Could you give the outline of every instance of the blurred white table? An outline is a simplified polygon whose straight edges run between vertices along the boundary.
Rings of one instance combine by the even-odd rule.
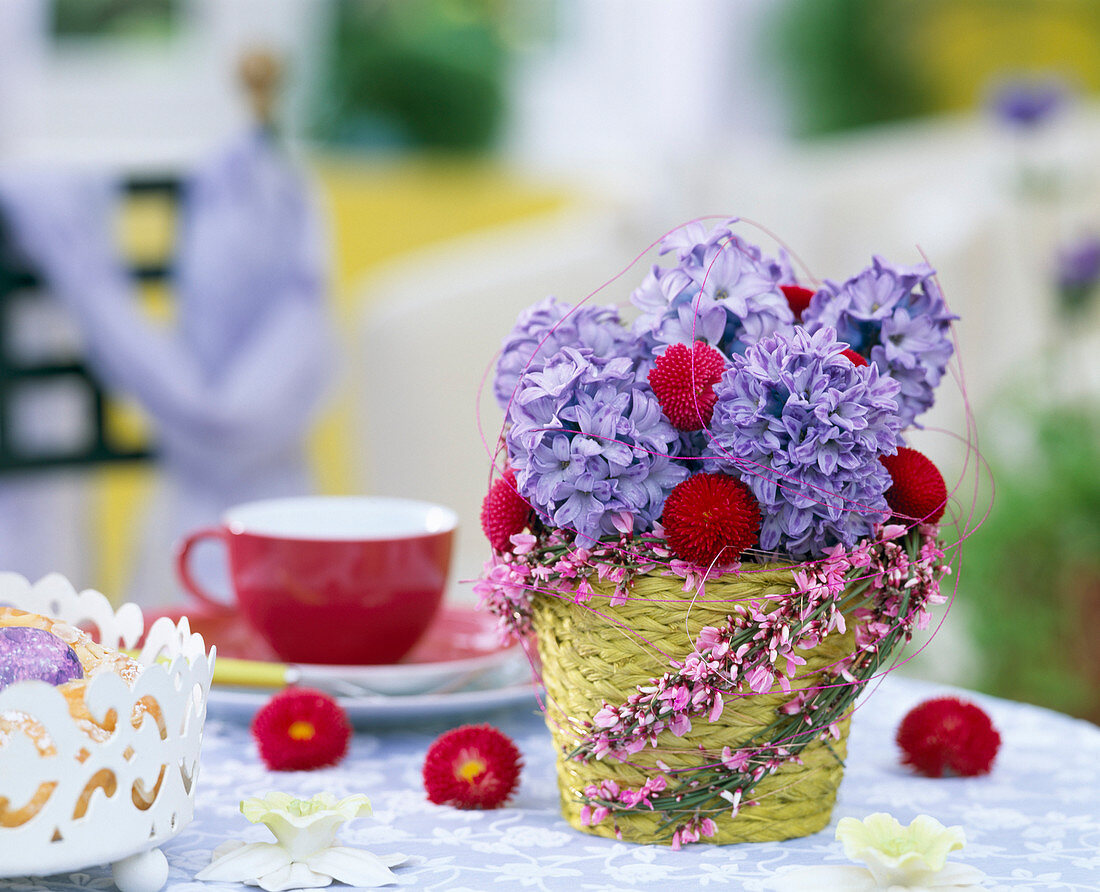
[[[338,767],[315,772],[273,773],[264,770],[244,725],[218,720],[208,721],[194,822],[163,848],[171,868],[167,888],[193,892],[247,887],[194,881],[193,876],[210,861],[210,852],[225,839],[268,840],[266,827],[249,825],[237,810],[241,799],[280,789],[306,798],[324,790],[339,796],[365,792],[374,803],[374,816],[350,822],[340,834],[344,843],[380,853],[404,852],[411,860],[395,870],[400,887],[455,892],[492,889],[577,890],[680,890],[700,888],[753,889],[789,865],[848,864],[833,836],[837,819],[886,810],[905,824],[921,812],[965,828],[968,844],[949,858],[986,872],[989,890],[1100,890],[1100,727],[1037,708],[963,692],[989,712],[1004,741],[992,774],[981,778],[926,779],[899,767],[893,735],[901,716],[919,701],[951,691],[940,686],[892,676],[862,706],[853,721],[847,770],[830,827],[814,836],[785,842],[717,847],[696,844],[676,853],[663,846],[631,845],[576,832],[559,817],[551,741],[533,702],[495,712],[357,732],[348,758]],[[435,736],[455,724],[489,721],[514,738],[526,762],[519,791],[507,808],[477,812],[435,806],[427,802],[419,776],[425,753]],[[98,868],[70,876],[0,881],[0,889],[22,891],[112,889],[108,868]]]

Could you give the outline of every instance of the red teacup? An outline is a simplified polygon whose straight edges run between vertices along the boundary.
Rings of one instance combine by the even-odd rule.
[[[227,511],[220,526],[201,529],[187,536],[176,556],[177,571],[184,587],[203,603],[225,606],[196,583],[189,569],[189,555],[200,539],[221,539],[228,549],[230,578],[236,599],[246,619],[285,662],[345,664],[383,664],[396,662],[412,648],[430,624],[441,603],[448,574],[457,517],[450,509],[428,503],[394,498],[323,496],[266,500],[241,505]]]

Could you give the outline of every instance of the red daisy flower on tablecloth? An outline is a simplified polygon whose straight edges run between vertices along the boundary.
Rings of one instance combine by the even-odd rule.
[[[460,726],[439,736],[428,750],[422,771],[425,788],[431,802],[466,809],[492,809],[503,805],[517,785],[522,764],[520,754],[514,743],[505,734],[488,724]]]
[[[943,697],[926,701],[915,707],[904,717],[897,730],[896,741],[902,752],[902,762],[928,777],[941,777],[945,773],[963,776],[975,776],[989,773],[1000,745],[1000,737],[987,714],[979,706],[951,697]]]
[[[257,711],[250,729],[258,747],[260,756],[270,770],[308,770],[335,765],[343,759],[347,752],[352,731],[346,713],[334,699],[325,693],[307,688],[291,687],[276,694]]]
[[[803,312],[806,310],[815,292],[802,286],[792,285],[781,285],[780,287],[787,300],[796,320],[801,321]]]
[[[664,354],[656,358],[654,368],[648,373],[648,381],[662,409],[675,428],[684,431],[700,430],[709,424],[717,398],[714,389],[726,369],[726,360],[719,351],[701,341],[696,341],[690,348],[683,344],[674,344],[668,347]]]
[[[530,504],[518,493],[514,470],[509,467],[493,484],[483,500],[480,516],[482,529],[494,551],[503,552],[511,550],[511,536],[523,532],[530,523],[532,511]]]
[[[848,358],[855,367],[865,366],[869,366],[867,359],[855,351],[849,348],[842,351],[842,355]]]
[[[945,511],[947,499],[947,489],[942,476],[934,463],[921,453],[911,448],[899,447],[895,456],[882,456],[880,460],[890,473],[893,483],[885,493],[886,500],[895,515],[903,519],[935,523],[941,519]]]
[[[744,550],[756,542],[761,521],[759,504],[746,484],[734,477],[720,473],[698,473],[681,482],[670,493],[664,505],[662,521],[669,546],[675,557],[706,567],[717,559],[725,565],[734,562]]]

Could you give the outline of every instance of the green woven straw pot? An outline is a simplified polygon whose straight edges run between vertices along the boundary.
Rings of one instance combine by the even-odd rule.
[[[736,604],[772,596],[785,597],[797,586],[789,569],[756,568],[706,581],[705,593],[694,599],[682,590],[683,579],[652,574],[636,577],[627,603],[613,608],[607,603],[614,586],[590,579],[595,596],[586,604],[574,604],[569,595],[538,594],[533,598],[534,622],[546,693],[546,722],[557,751],[557,771],[563,817],[576,829],[599,836],[616,837],[616,824],[623,840],[641,843],[670,843],[668,827],[662,828],[662,815],[652,812],[622,812],[593,826],[581,824],[582,793],[586,786],[608,780],[637,789],[656,768],[657,758],[674,770],[702,765],[701,744],[708,753],[720,753],[725,745],[736,751],[775,720],[776,710],[801,690],[822,683],[819,673],[854,651],[853,631],[830,634],[813,650],[798,651],[807,661],[791,682],[791,694],[774,687],[764,695],[725,695],[724,713],[713,723],[701,716],[692,720],[692,730],[680,738],[662,730],[656,748],[648,746],[624,763],[610,757],[583,763],[565,758],[585,732],[580,723],[590,721],[605,703],[621,704],[641,685],[669,670],[669,659],[682,659],[694,651],[693,641],[704,626],[722,626]],[[713,816],[719,832],[705,841],[720,844],[782,840],[812,834],[827,826],[842,776],[849,720],[839,723],[840,740],[814,741],[800,753],[800,764],[792,761],[758,783],[750,796],[758,804],[742,807],[737,817]]]

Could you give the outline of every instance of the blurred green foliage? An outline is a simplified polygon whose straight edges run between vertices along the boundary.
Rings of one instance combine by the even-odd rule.
[[[895,14],[883,0],[790,0],[778,7],[771,31],[778,62],[794,111],[795,130],[798,135],[815,135],[925,114],[931,110],[931,100],[917,79],[897,57],[897,47],[885,38]]]
[[[1041,73],[1054,74],[1082,92],[1100,91],[1100,3],[1095,0],[785,0],[776,3],[768,27],[768,44],[793,111],[792,128],[796,135],[813,136],[878,123],[954,111],[973,110],[987,101],[990,86],[999,80]]]
[[[490,146],[499,129],[504,110],[506,53],[500,36],[494,4],[472,0],[337,0],[334,8],[328,57],[330,64],[316,108],[315,132],[324,141],[370,147],[420,147],[477,152]]]
[[[972,632],[980,652],[981,675],[972,686],[996,695],[1036,703],[1100,722],[1100,649],[1095,644],[1100,627],[1100,414],[1095,406],[1036,406],[1025,416],[1031,426],[1031,441],[990,459],[997,491],[990,518],[964,546],[959,596],[970,604],[974,618]]]
[[[171,36],[179,22],[179,0],[52,0],[52,33],[59,38],[161,38]]]

